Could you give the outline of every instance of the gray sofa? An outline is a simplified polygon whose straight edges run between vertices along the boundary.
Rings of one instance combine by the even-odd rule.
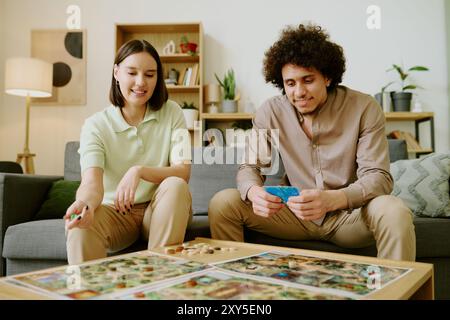
[[[54,181],[61,179],[72,180],[80,180],[78,142],[70,142],[66,144],[64,177],[54,176],[25,175],[0,173],[0,227],[1,231],[0,246],[2,253],[0,268],[2,275],[10,275],[50,267],[67,264],[63,219],[34,220],[35,215],[43,202],[49,189]],[[419,218],[414,219],[417,241],[417,261],[425,262],[434,264],[436,298],[450,299],[450,246],[446,243],[450,238],[450,219],[428,218]],[[192,168],[190,186],[193,197],[194,218],[188,228],[185,238],[186,242],[198,236],[210,237],[207,213],[209,201],[214,194],[222,189],[235,187],[235,175],[239,165],[213,164],[195,164]],[[354,249],[346,249],[323,241],[291,241],[272,238],[254,231],[245,230],[245,241],[250,242],[362,255],[376,256],[376,246]],[[389,140],[391,161],[407,158],[406,143],[402,140]],[[268,177],[266,185],[277,184],[283,172],[282,168],[277,175]],[[124,252],[144,249],[146,244],[139,241]],[[203,149],[196,149],[193,151],[201,153]]]

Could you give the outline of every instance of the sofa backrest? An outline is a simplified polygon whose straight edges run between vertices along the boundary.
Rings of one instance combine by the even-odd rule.
[[[213,149],[201,148],[193,148],[193,162],[190,181],[189,183],[193,198],[193,208],[194,212],[207,212],[207,208],[209,201],[216,192],[227,188],[236,188],[236,175],[239,165],[237,159],[239,153],[236,149],[224,148],[222,153],[218,155],[214,153]],[[80,166],[80,157],[78,153],[79,144],[78,140],[66,143],[65,156],[64,176],[65,180],[77,181],[81,181]],[[390,158],[391,162],[402,159],[407,159],[406,144],[404,140],[400,140],[388,139],[389,145]],[[277,185],[284,173],[284,168],[281,160],[279,170],[273,175],[267,177],[265,185]],[[233,154],[234,158],[233,164],[226,164],[226,159],[227,155]],[[217,160],[211,165],[211,158]]]
[[[79,146],[79,141],[71,141],[66,143],[65,149],[64,164],[64,179],[71,181],[81,181],[80,156],[78,152]]]

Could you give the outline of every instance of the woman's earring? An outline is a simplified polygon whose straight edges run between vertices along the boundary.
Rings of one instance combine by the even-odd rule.
[[[119,82],[120,81],[116,80],[116,86],[119,87]]]

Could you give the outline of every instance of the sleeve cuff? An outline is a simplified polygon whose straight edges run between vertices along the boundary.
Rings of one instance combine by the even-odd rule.
[[[100,168],[104,170],[104,162],[101,156],[98,156],[94,154],[90,154],[83,157],[81,162],[80,164],[81,168],[81,172],[83,172],[87,169],[92,167],[96,167]]]
[[[248,203],[250,203],[250,202],[247,196],[248,192],[251,187],[255,185],[260,186],[262,186],[261,182],[257,181],[248,181],[244,183],[240,185],[239,185],[238,189],[240,193],[241,197],[242,200]]]
[[[361,207],[363,204],[363,191],[361,187],[357,185],[354,184],[342,189],[346,196],[348,201],[348,209],[351,210]]]

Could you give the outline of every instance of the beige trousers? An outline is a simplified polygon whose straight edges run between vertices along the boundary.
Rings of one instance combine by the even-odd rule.
[[[362,207],[354,210],[349,214],[343,210],[328,213],[321,226],[317,225],[310,221],[304,221],[298,218],[286,207],[269,218],[264,218],[253,213],[252,205],[241,200],[238,190],[234,189],[227,189],[217,193],[211,200],[209,206],[209,218],[212,237],[216,239],[238,241],[244,241],[243,228],[246,227],[273,237],[289,240],[322,240],[331,242],[339,246],[350,248],[364,247],[376,243],[379,258],[413,261],[415,260],[415,234],[411,211],[405,206],[402,200],[390,195],[378,196]]]
[[[183,242],[187,226],[192,218],[192,211],[191,206],[192,200],[188,185],[183,179],[176,177],[167,177],[158,187],[149,203],[135,204],[129,214],[117,213],[114,206],[104,205],[99,206],[94,213],[94,221],[90,228],[86,229],[76,228],[69,230],[66,235],[67,239],[67,252],[69,264],[78,264],[90,260],[106,257],[108,251],[115,252],[124,249],[132,244],[141,236],[144,240],[148,240],[148,249],[160,246],[179,244]]]

